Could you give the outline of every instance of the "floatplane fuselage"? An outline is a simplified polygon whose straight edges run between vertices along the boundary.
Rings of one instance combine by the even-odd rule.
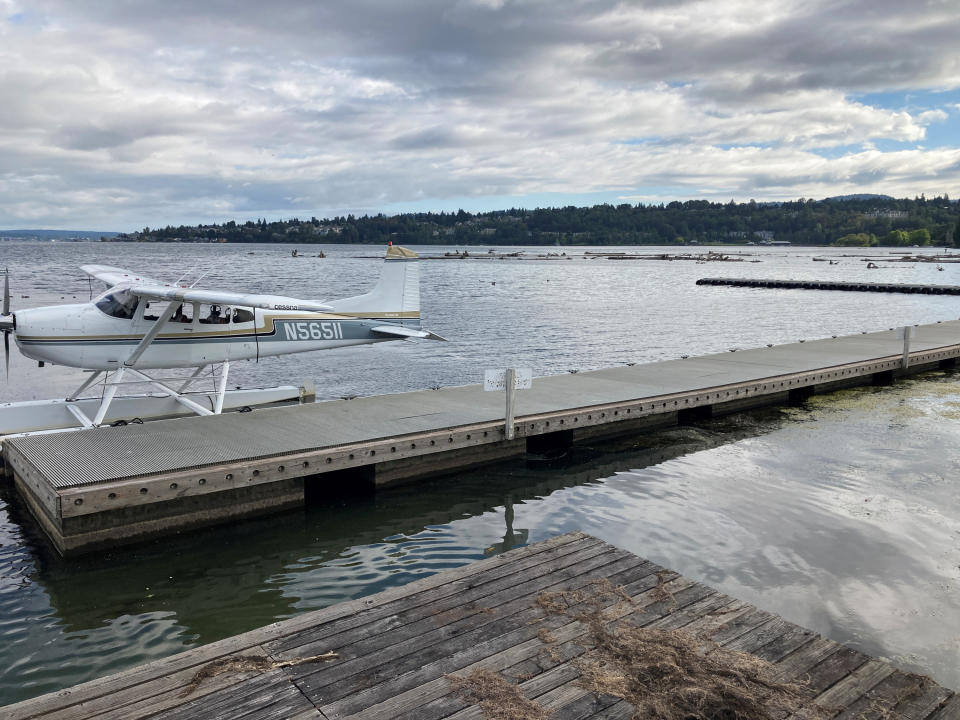
[[[118,385],[144,382],[198,414],[221,413],[230,362],[411,338],[443,339],[421,328],[417,254],[392,245],[387,252],[380,280],[370,293],[324,303],[287,297],[200,289],[150,280],[120,268],[98,265],[81,266],[86,273],[107,283],[110,288],[90,302],[21,310],[9,314],[9,292],[6,288],[0,328],[13,335],[22,354],[36,361],[93,371],[91,376],[66,399],[69,411],[87,427],[102,424]],[[190,385],[213,366],[218,392],[208,408],[185,396]],[[103,376],[103,399],[93,419],[69,403]],[[174,379],[178,385],[149,376],[144,371],[194,367],[191,377]]]
[[[92,370],[113,370],[124,365],[140,369],[179,368],[259,358],[423,336],[418,333],[392,334],[399,329],[420,330],[419,312],[305,312],[293,310],[267,310],[216,304],[189,303],[170,318],[142,354],[131,362],[126,360],[158,321],[161,302],[139,301],[122,287],[111,289],[90,303],[22,310],[16,313],[16,342],[23,355],[37,361]]]

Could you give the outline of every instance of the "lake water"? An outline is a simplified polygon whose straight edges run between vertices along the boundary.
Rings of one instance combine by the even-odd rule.
[[[0,494],[0,705],[81,682],[303,612],[384,589],[521,544],[578,528],[869,653],[960,688],[960,491],[955,480],[960,456],[960,375],[935,373],[882,388],[864,388],[814,398],[803,408],[771,409],[577,449],[567,458],[551,465],[502,464],[359,501],[343,502],[198,532],[65,562],[51,553],[9,493]],[[583,248],[549,248],[571,260],[439,260],[421,262],[424,326],[450,339],[449,343],[398,343],[236,364],[230,378],[244,386],[314,380],[320,397],[367,395],[478,382],[485,367],[526,366],[543,375],[958,318],[960,297],[698,287],[694,280],[708,276],[882,280],[888,282],[960,284],[960,264],[886,264],[872,271],[849,250],[741,248],[745,263],[584,260]],[[171,280],[193,267],[210,271],[201,285],[322,299],[361,293],[379,271],[380,248],[349,246],[306,247],[293,259],[287,246],[36,244],[2,243],[0,264],[11,267],[13,308],[86,299],[90,288],[75,266],[95,262],[126,267]],[[1,400],[56,396],[78,384],[76,373],[49,367],[41,369],[15,354]],[[811,259],[827,256],[841,260],[837,266]]]

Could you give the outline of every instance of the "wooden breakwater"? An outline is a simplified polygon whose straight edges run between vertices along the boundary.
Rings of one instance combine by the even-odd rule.
[[[871,292],[940,295],[960,295],[960,286],[919,284],[881,283],[857,281],[809,280],[789,280],[750,278],[702,278],[697,281],[697,285],[724,286],[770,289],[796,289]]]
[[[954,720],[960,716],[960,696],[930,679],[908,673],[583,533],[571,533],[355,600],[308,613],[97,680],[0,709],[4,720],[112,720],[193,718],[411,720],[483,720],[484,690],[465,694],[463,685],[478,677],[495,682],[514,708],[520,703],[555,720],[629,720],[637,709],[625,696],[597,690],[583,674],[591,661],[618,662],[597,639],[597,627],[612,633],[638,626],[683,638],[727,662],[727,650],[748,654],[765,664],[770,680],[799,685],[791,707],[795,717],[884,718],[891,720]]]

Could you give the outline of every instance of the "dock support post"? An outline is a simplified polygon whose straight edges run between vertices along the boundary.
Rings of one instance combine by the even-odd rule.
[[[677,423],[680,425],[685,425],[699,421],[705,421],[713,418],[713,405],[708,404],[690,408],[684,408],[679,410],[677,414]]]
[[[506,398],[505,421],[505,440],[513,440],[515,432],[514,421],[515,393],[516,371],[514,368],[510,368],[505,371],[505,392]]]

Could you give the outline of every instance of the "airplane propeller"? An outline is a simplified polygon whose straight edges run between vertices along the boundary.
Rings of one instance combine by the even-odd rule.
[[[5,368],[7,381],[9,378],[9,336],[14,328],[14,321],[10,311],[9,271],[7,268],[4,272],[4,291],[2,305],[2,313],[0,313],[0,329],[3,333]]]

